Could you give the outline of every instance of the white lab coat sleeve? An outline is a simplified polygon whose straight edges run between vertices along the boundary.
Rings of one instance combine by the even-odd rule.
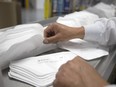
[[[109,86],[104,86],[107,87],[116,87],[116,85],[107,85]]]
[[[111,45],[116,44],[116,17],[114,17],[109,19],[103,18],[102,18],[98,20],[93,24],[84,26],[85,32],[84,40],[94,41],[97,42],[102,45]]]

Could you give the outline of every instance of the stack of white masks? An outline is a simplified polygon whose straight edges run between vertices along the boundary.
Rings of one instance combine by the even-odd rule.
[[[70,52],[59,52],[61,53],[57,53],[46,55],[34,57],[29,58],[17,61],[11,63],[9,67],[10,67],[10,69],[9,73],[8,73],[11,78],[14,78],[27,83],[33,85],[37,87],[47,87],[51,85],[52,85],[53,82],[55,78],[55,76],[60,66],[65,63],[69,60],[73,59],[76,55]]]

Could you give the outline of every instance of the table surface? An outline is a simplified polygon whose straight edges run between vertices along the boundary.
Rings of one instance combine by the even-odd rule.
[[[100,74],[104,79],[108,80],[109,77],[111,73],[116,62],[116,58],[115,60],[116,53],[115,46],[111,46],[113,47],[110,47],[109,54],[110,55],[106,56],[96,59],[88,61],[87,62],[95,68]],[[2,77],[0,74],[0,83],[1,83],[3,82],[1,80],[5,81],[4,82],[4,86],[7,87],[34,87],[30,85],[16,80],[12,79],[9,78],[8,75],[9,68],[5,68],[7,69],[2,70]],[[55,21],[57,18],[58,17],[54,17],[47,20],[41,21],[40,22],[38,22],[44,26],[48,25],[50,23],[56,22]],[[50,51],[47,53],[52,52],[56,52],[62,49],[56,49],[51,51]],[[0,85],[0,87],[3,87],[1,84]]]

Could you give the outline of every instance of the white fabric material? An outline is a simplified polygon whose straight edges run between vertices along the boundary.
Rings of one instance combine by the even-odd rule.
[[[115,17],[116,7],[116,6],[112,5],[114,4],[109,5],[102,2],[98,3],[97,5],[93,6],[93,7],[98,9],[102,11],[100,12],[104,12],[102,13],[108,18]]]
[[[96,15],[92,13],[85,11],[81,11],[79,12],[75,12],[67,15],[63,17],[59,17],[56,22],[67,25],[68,26],[74,27],[78,27],[83,25],[87,25],[90,24],[99,19],[100,18]]]
[[[1,60],[0,62],[0,66],[3,66],[4,64],[8,64],[9,62],[10,61],[27,57],[34,56],[47,51],[53,49],[57,48],[55,44],[51,44],[47,45],[43,44],[43,27],[39,24],[26,24],[24,25],[19,25],[17,26],[13,29],[8,30],[4,32],[0,35],[0,56]]]
[[[13,45],[17,43],[23,42],[24,41],[35,35],[39,34],[40,33],[41,35],[42,32],[37,29],[38,27],[41,31],[42,30],[42,26],[38,24],[31,24],[29,25],[23,25],[17,26],[13,29],[8,30],[4,32],[0,35],[0,48],[1,46],[0,50],[0,54],[4,52],[5,51],[6,51]],[[25,26],[27,27],[24,27]]]
[[[68,26],[73,27],[81,26],[81,25],[78,19],[70,18],[59,17],[57,20],[57,23],[63,24]]]
[[[105,18],[102,18],[97,21],[93,24],[84,26],[85,30],[85,35],[84,40],[92,41],[97,42],[102,45],[111,45],[116,44],[116,17],[108,19]]]
[[[37,87],[44,87],[50,85],[52,85],[53,80],[54,82],[55,76],[60,66],[68,61],[73,59],[76,55],[70,52],[59,52],[61,53],[57,53],[46,55],[34,57],[29,58],[17,61],[12,62],[9,67],[10,67],[10,70],[8,74],[10,77],[23,81],[29,84],[33,85]]]
[[[116,87],[116,85],[107,85],[109,86],[104,86],[107,87]]]
[[[90,60],[102,57],[103,56],[105,56],[109,54],[108,51],[108,47],[102,46],[99,45],[99,44],[92,42],[85,41],[80,39],[75,39],[65,42],[58,43],[59,47],[62,48],[66,49],[73,53],[75,53],[75,54],[80,56],[84,59],[86,60]]]

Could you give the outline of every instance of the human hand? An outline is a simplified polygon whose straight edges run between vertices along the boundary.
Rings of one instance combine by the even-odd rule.
[[[72,60],[61,66],[56,76],[56,78],[53,83],[53,87],[103,87],[108,84],[97,72],[95,69],[82,59],[80,58],[82,57],[77,57]]]
[[[54,24],[50,24],[44,31],[44,38],[45,38],[43,42],[46,44],[51,43],[55,43],[60,41],[64,41],[76,38],[81,38],[81,40],[84,36],[84,28],[82,27],[74,28],[76,27],[70,27],[57,23],[52,23]]]

